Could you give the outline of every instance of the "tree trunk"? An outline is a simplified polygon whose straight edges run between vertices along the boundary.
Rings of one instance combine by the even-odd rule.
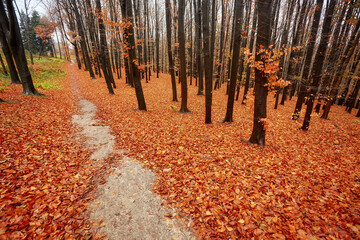
[[[159,45],[160,39],[159,26],[158,11],[157,0],[155,0],[155,18],[155,31],[156,31],[155,35],[156,53],[156,78],[159,78],[160,67],[159,62],[159,55],[160,57],[159,51],[160,53]]]
[[[212,94],[212,87],[211,64],[212,66],[211,59],[210,44],[209,21],[209,10],[210,0],[203,0],[202,5],[203,19],[202,17],[203,39],[203,53],[204,59],[205,81],[205,124],[210,124],[211,122],[211,116]]]
[[[255,89],[254,112],[253,129],[249,142],[263,146],[265,145],[265,126],[266,114],[267,96],[268,90],[266,85],[267,79],[263,72],[256,68],[255,69]],[[259,54],[260,46],[263,46],[266,50],[269,46],[269,42],[271,33],[270,24],[268,20],[270,19],[271,9],[272,0],[256,0],[257,7],[258,23],[258,30],[256,48],[255,61],[262,61],[262,54]]]
[[[204,86],[203,79],[203,70],[201,54],[201,48],[202,50],[201,43],[202,39],[201,30],[201,1],[197,0],[197,5],[196,3],[195,10],[195,16],[196,34],[195,38],[197,42],[196,45],[197,53],[196,62],[197,60],[197,65],[198,85],[198,91],[197,95],[203,95],[203,90]],[[196,0],[194,0],[194,5],[196,1]]]
[[[309,39],[307,45],[305,61],[304,63],[303,78],[305,78],[305,81],[301,82],[302,86],[300,89],[300,91],[302,90],[306,92],[301,92],[298,94],[298,98],[296,103],[296,107],[294,111],[294,113],[292,117],[293,120],[298,120],[301,111],[303,99],[308,93],[306,91],[306,86],[309,81],[308,80],[310,70],[311,66],[310,67],[312,58],[315,46],[316,38],[319,25],[320,22],[321,12],[323,4],[323,0],[318,0],[318,2],[316,6],[315,7],[315,12],[313,22]]]
[[[124,29],[124,43],[127,45],[129,56],[130,74],[132,75],[135,87],[135,90],[138,103],[139,110],[145,110],[146,112],[146,105],[142,87],[141,84],[140,73],[138,67],[135,63],[136,57],[134,32],[133,25],[131,24],[130,23],[128,27]],[[121,5],[122,15],[125,19],[124,22],[130,21],[132,24],[133,15],[132,12],[132,1],[130,0],[122,0],[120,1]]]
[[[214,53],[215,38],[216,30],[216,24],[217,18],[216,5],[216,1],[214,0],[212,0],[212,12],[211,17],[212,15],[211,26],[211,35],[210,50],[209,48],[210,54],[210,69],[211,85],[213,81],[213,75],[214,69],[213,71]],[[205,64],[206,66],[206,63]],[[211,86],[212,88],[212,85]]]
[[[335,77],[335,82],[330,93],[329,99],[327,103],[324,111],[321,117],[321,118],[326,119],[328,118],[328,114],[329,114],[332,103],[332,99],[335,97],[337,92],[343,76],[346,70],[348,64],[356,48],[359,41],[360,36],[360,32],[358,31],[360,26],[360,21],[358,21],[357,25],[346,48],[344,51],[343,55],[341,57],[341,67],[340,71],[338,71]]]
[[[0,42],[2,46],[3,54],[4,52],[5,57],[9,70],[11,78],[11,83],[14,84],[21,84],[17,70],[15,65],[11,51],[8,44],[4,33],[0,24]]]
[[[243,4],[242,0],[240,0],[235,2],[234,11],[234,18],[236,19],[233,30],[234,40],[233,45],[234,43],[233,49],[231,65],[231,70],[229,90],[228,97],[226,114],[224,119],[223,122],[232,122],[233,120],[233,108],[234,104],[235,90],[237,78],[239,60],[241,40],[241,30],[242,8]]]
[[[246,76],[244,90],[242,102],[242,104],[246,104],[246,100],[248,91],[250,86],[250,80],[251,72],[250,61],[247,65],[246,70]],[[252,29],[250,35],[249,51],[253,52],[253,47],[255,40],[256,23],[256,19],[257,17],[255,13],[256,12],[256,8],[254,11],[252,26]],[[251,8],[251,4],[249,7],[249,11]],[[249,20],[250,22],[250,18],[249,16]]]
[[[358,79],[354,89],[353,89],[352,93],[349,97],[348,102],[346,109],[347,112],[350,113],[351,113],[351,112],[355,105],[356,98],[359,92],[360,88],[360,80]]]
[[[308,101],[304,120],[303,124],[301,128],[303,130],[309,130],[310,120],[315,99],[315,98],[321,78],[321,75],[325,58],[325,54],[330,37],[331,31],[331,26],[332,18],[335,9],[336,1],[331,1],[326,12],[322,33],[319,46],[316,54],[314,62],[316,63],[310,75],[310,79],[312,79],[310,94]],[[319,2],[320,5],[321,0]]]
[[[178,18],[178,27],[179,49],[180,70],[181,92],[181,105],[180,112],[185,113],[189,112],[187,105],[187,85],[186,70],[185,49],[185,39],[184,26],[185,4],[185,0],[179,0],[178,5],[179,3],[178,13],[179,17]]]
[[[8,72],[6,68],[1,54],[0,55],[0,61],[5,75],[8,75]]]
[[[42,95],[35,88],[32,79],[31,74],[28,68],[27,60],[25,54],[24,47],[22,42],[20,30],[15,11],[13,5],[12,0],[6,0],[6,5],[8,14],[8,18],[4,7],[3,0],[0,0],[0,23],[2,27],[3,34],[4,34],[9,45],[10,50],[15,60],[17,68],[19,72],[20,77],[22,81],[23,93],[27,95]]]
[[[171,42],[172,36],[172,27],[171,13],[170,8],[171,8],[170,4],[170,0],[165,0],[166,16],[166,26],[167,42],[168,56],[169,66],[169,70],[171,77],[172,89],[172,93],[173,99],[171,100],[176,102],[178,101],[177,97],[176,82],[174,70],[174,64],[172,52],[172,46]]]
[[[87,69],[89,72],[91,78],[95,80],[95,76],[92,67],[88,51],[87,45],[85,41],[85,35],[83,26],[80,13],[75,0],[71,0],[73,7],[77,24],[78,31],[79,35],[81,38],[80,43],[82,51],[84,55],[84,59],[85,65]]]
[[[220,40],[219,56],[217,64],[214,66],[217,66],[216,80],[215,84],[214,89],[215,90],[220,88],[220,78],[222,62],[223,54],[224,37],[225,23],[225,5],[224,1],[226,0],[221,0],[221,6],[222,10],[221,21]]]
[[[114,94],[114,92],[112,86],[112,82],[111,78],[113,75],[111,70],[109,58],[106,57],[109,53],[107,45],[106,35],[105,31],[105,27],[103,23],[103,19],[101,18],[102,17],[98,18],[100,37],[100,51],[101,65],[104,76],[109,93],[110,94]],[[98,14],[102,14],[101,4],[100,0],[96,0],[96,9]]]

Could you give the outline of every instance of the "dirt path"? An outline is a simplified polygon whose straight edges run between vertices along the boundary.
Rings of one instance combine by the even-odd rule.
[[[92,211],[90,219],[95,221],[100,228],[100,233],[107,234],[107,238],[117,240],[138,239],[195,239],[191,233],[181,228],[178,220],[168,218],[175,214],[172,210],[164,208],[161,204],[161,199],[152,192],[154,182],[156,178],[150,170],[144,168],[139,164],[128,158],[125,157],[119,161],[119,167],[113,168],[104,185],[98,186],[98,196],[93,203],[91,207]],[[81,134],[86,140],[89,149],[94,150],[91,158],[99,164],[103,164],[101,160],[106,158],[113,150],[115,139],[110,133],[110,126],[101,126],[95,118],[96,110],[96,106],[87,100],[82,99],[78,102],[81,113],[73,116],[73,123],[82,129]],[[74,74],[72,74],[73,85],[74,91],[79,92],[76,87]]]

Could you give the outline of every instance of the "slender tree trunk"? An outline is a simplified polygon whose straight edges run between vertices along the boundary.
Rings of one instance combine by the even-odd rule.
[[[311,61],[313,56],[313,52],[314,52],[317,33],[320,21],[322,7],[323,5],[323,0],[318,0],[317,4],[315,7],[315,13],[312,26],[310,36],[307,45],[306,55],[304,63],[303,77],[306,80],[301,82],[300,93],[298,94],[298,98],[296,104],[296,105],[292,118],[294,120],[298,120],[300,115],[301,110],[303,101],[304,101],[304,97],[308,94],[306,91],[306,86],[308,82],[309,74],[311,66]]]
[[[197,0],[197,2],[195,10],[195,21],[197,37],[195,37],[197,42],[196,46],[197,50],[197,65],[198,85],[198,91],[197,95],[203,95],[204,84],[203,79],[203,70],[201,54],[201,49],[202,49],[201,45],[202,40],[201,21],[201,1],[199,0]],[[194,0],[195,3],[196,0]]]
[[[0,55],[0,61],[5,75],[8,75],[8,72],[6,68],[1,54]]]
[[[155,35],[156,53],[156,78],[159,78],[159,73],[160,69],[159,60],[160,55],[159,52],[160,52],[159,45],[160,39],[159,27],[158,10],[157,0],[155,0],[155,18],[155,27],[156,31]]]
[[[251,70],[250,63],[247,64],[246,72],[246,76],[244,90],[242,102],[242,104],[246,104],[246,102],[248,91],[250,87],[250,82]],[[252,29],[250,35],[250,40],[249,49],[252,53],[253,51],[253,47],[255,40],[256,23],[256,19],[257,17],[255,13],[256,12],[256,8],[255,7],[254,12],[252,25]],[[251,6],[251,2],[250,5],[249,10],[250,12]],[[250,16],[249,18],[249,23],[250,21]]]
[[[215,90],[220,88],[220,78],[222,62],[223,54],[224,37],[225,23],[225,5],[224,1],[226,0],[221,0],[222,15],[221,20],[220,40],[220,45],[218,62],[216,65],[217,67],[216,80],[215,84],[214,89]]]
[[[32,46],[31,41],[32,41],[30,37],[30,32],[29,19],[29,15],[28,10],[29,6],[27,6],[27,1],[25,0],[24,2],[25,8],[25,12],[26,18],[25,22],[26,28],[26,33],[27,45],[30,57],[31,63],[33,66],[34,64],[32,50]]]
[[[336,1],[331,1],[326,12],[322,33],[318,50],[315,57],[315,61],[316,65],[315,65],[311,74],[310,73],[310,78],[312,81],[310,93],[308,101],[304,120],[303,124],[301,128],[303,130],[309,130],[310,120],[315,99],[315,98],[321,78],[321,75],[325,58],[325,54],[329,40],[331,31],[331,27],[332,17],[334,13]]]
[[[140,73],[138,67],[135,63],[136,57],[134,32],[133,25],[131,24],[130,23],[128,27],[124,29],[124,41],[126,44],[128,49],[129,57],[129,64],[131,67],[130,69],[132,77],[134,82],[136,95],[138,103],[139,110],[145,110],[146,112],[146,105],[141,83]],[[122,15],[126,20],[123,22],[130,21],[132,24],[133,15],[132,12],[132,1],[130,0],[122,0],[120,1],[121,5]]]
[[[23,93],[27,95],[42,95],[35,88],[32,79],[31,74],[28,68],[27,60],[25,54],[24,47],[22,42],[20,30],[15,11],[13,5],[12,0],[5,0],[7,9],[8,17],[7,17],[4,6],[3,0],[0,0],[0,19],[1,29],[7,40],[10,49],[13,56],[14,57],[19,74],[22,81]]]
[[[185,52],[185,39],[184,26],[185,4],[185,0],[179,0],[178,7],[179,5],[178,12],[179,16],[178,21],[178,29],[179,47],[180,69],[181,92],[181,105],[180,112],[185,113],[189,112],[187,105],[187,94],[188,96],[187,89],[186,67]]]
[[[211,122],[211,115],[212,95],[212,87],[211,64],[212,66],[211,59],[211,54],[210,50],[211,46],[210,42],[209,23],[209,10],[210,0],[203,0],[202,4],[203,20],[202,24],[203,32],[203,53],[204,59],[205,81],[205,124],[210,124]]]
[[[354,89],[353,90],[352,94],[349,97],[347,106],[346,111],[349,113],[351,113],[352,110],[355,105],[356,97],[358,95],[360,87],[360,80],[357,80],[357,82]]]
[[[211,17],[212,15],[211,24],[211,35],[210,50],[210,69],[211,85],[212,87],[213,79],[213,75],[214,69],[213,71],[214,64],[213,66],[214,60],[214,48],[215,42],[216,24],[217,19],[216,6],[216,1],[214,0],[212,0],[212,12]],[[206,63],[205,64],[206,66]]]
[[[75,14],[75,16],[77,24],[79,36],[81,37],[80,43],[82,51],[84,55],[84,59],[85,65],[87,69],[89,72],[91,78],[95,79],[95,76],[92,67],[88,51],[87,45],[85,41],[85,35],[83,25],[82,23],[80,14],[75,0],[71,0]]]
[[[254,113],[253,128],[251,136],[248,142],[264,146],[265,144],[265,127],[266,115],[267,96],[268,90],[266,85],[267,79],[263,72],[256,68],[255,69],[255,90]],[[257,7],[258,21],[258,33],[256,47],[255,61],[262,61],[262,54],[259,54],[260,46],[264,46],[266,50],[269,46],[271,32],[269,20],[271,18],[270,14],[271,14],[270,8],[271,9],[272,0],[256,0]]]
[[[102,70],[104,75],[109,94],[114,94],[113,88],[111,82],[112,84],[111,76],[113,76],[110,66],[110,62],[108,58],[105,56],[109,54],[107,43],[105,29],[105,25],[104,27],[102,16],[98,18],[100,37],[100,57],[102,62],[101,63]],[[102,15],[101,3],[100,0],[96,0],[96,7],[97,13]]]
[[[226,114],[224,119],[223,122],[233,122],[233,108],[234,104],[235,90],[237,78],[240,51],[241,39],[241,30],[242,10],[243,2],[244,1],[240,0],[235,2],[234,11],[234,18],[236,19],[233,30],[234,41],[233,52],[232,54],[230,82],[228,97]]]
[[[172,93],[173,98],[172,101],[178,101],[177,97],[176,82],[174,70],[174,63],[172,53],[172,46],[171,42],[172,36],[172,31],[171,27],[172,24],[170,6],[170,0],[165,0],[166,16],[166,23],[167,45],[168,51],[169,67],[169,71],[171,76],[172,90],[173,95]]]
[[[359,21],[349,42],[341,58],[341,66],[342,66],[335,76],[335,83],[331,90],[329,99],[327,102],[326,106],[322,115],[321,118],[326,119],[328,118],[328,114],[329,114],[332,103],[332,99],[335,97],[337,92],[343,76],[346,70],[348,64],[356,48],[357,44],[359,41],[360,35],[359,31],[360,21]]]
[[[9,70],[11,78],[11,83],[14,84],[21,84],[17,70],[14,62],[12,54],[7,41],[4,33],[0,24],[0,42],[2,46],[3,54],[4,52],[5,57]]]

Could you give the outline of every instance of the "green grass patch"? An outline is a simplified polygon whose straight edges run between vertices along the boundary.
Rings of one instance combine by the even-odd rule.
[[[43,58],[34,60],[35,64],[33,66],[29,65],[29,66],[31,70],[35,87],[47,90],[56,90],[61,89],[61,85],[59,83],[58,78],[65,76],[67,72],[61,69],[65,61],[61,59],[53,58],[49,58],[41,57]]]
[[[1,83],[2,81],[2,85],[6,86],[10,86],[11,85],[11,81],[8,79],[2,79]]]
[[[61,85],[58,78],[66,76],[67,72],[62,70],[65,60],[56,58],[42,57],[39,59],[34,56],[34,65],[31,64],[30,58],[28,58],[28,65],[35,87],[40,89],[49,90],[57,90],[61,89]],[[0,72],[0,91],[5,91],[7,87],[11,85],[11,77]]]
[[[35,82],[34,85],[36,88],[40,88],[46,90],[58,90],[62,88],[60,86],[57,82],[53,81],[43,81],[41,82]]]

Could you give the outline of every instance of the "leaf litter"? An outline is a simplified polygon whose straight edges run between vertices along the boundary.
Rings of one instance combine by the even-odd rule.
[[[267,144],[263,149],[240,140],[250,138],[252,123],[252,109],[235,102],[234,124],[220,124],[226,109],[225,89],[214,91],[213,108],[213,125],[204,125],[204,98],[196,95],[197,87],[189,87],[189,104],[190,114],[179,114],[172,106],[179,108],[179,103],[171,102],[171,88],[169,75],[161,74],[159,79],[154,78],[147,84],[143,83],[145,97],[150,110],[146,112],[137,111],[136,99],[134,90],[122,82],[117,84],[116,95],[108,95],[103,79],[92,81],[86,73],[68,66],[77,76],[79,93],[98,107],[97,117],[113,130],[117,150],[126,149],[126,155],[153,171],[157,178],[154,188],[167,205],[179,211],[176,218],[191,219],[190,225],[199,238],[209,239],[244,238],[302,239],[321,238],[333,239],[358,238],[360,229],[360,207],[359,140],[360,128],[353,114],[344,114],[342,107],[334,106],[330,117],[332,121],[323,120],[314,114],[311,121],[310,130],[306,132],[299,130],[300,122],[290,120],[295,101],[288,102],[277,110],[272,110],[273,100],[269,95]],[[100,178],[105,174],[104,169],[89,169],[90,155],[79,141],[72,139],[71,115],[76,111],[76,98],[69,88],[58,91],[46,91],[47,98],[35,98],[13,94],[21,89],[14,87],[2,94],[4,98],[21,102],[1,105],[2,116],[0,120],[2,145],[0,149],[1,159],[1,220],[0,233],[10,238],[52,236],[62,236],[68,238],[88,238],[90,225],[84,212],[94,198],[88,192],[94,192],[97,181],[106,182]],[[64,86],[70,86],[69,80],[64,78]]]

